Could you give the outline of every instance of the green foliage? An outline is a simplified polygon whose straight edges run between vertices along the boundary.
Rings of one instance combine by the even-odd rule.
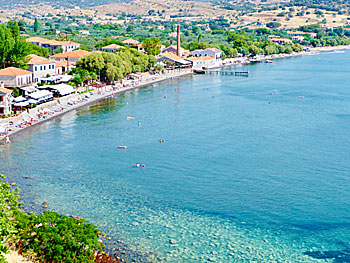
[[[127,74],[134,72],[143,72],[154,66],[156,61],[154,56],[141,53],[134,49],[128,49],[119,50],[118,52],[114,53],[107,52],[97,53],[96,52],[88,56],[81,59],[77,62],[77,71],[82,70],[86,70],[89,72],[93,72],[96,74],[100,75],[101,79],[109,81],[120,80]]]
[[[19,35],[19,27],[17,22],[10,21],[7,25],[3,24],[0,24],[0,68],[3,68],[11,66],[22,68],[26,67],[28,59],[26,58],[30,51],[30,47]]]
[[[97,227],[91,224],[88,224],[86,220],[82,219],[77,219],[62,215],[49,211],[36,215],[32,213],[29,215],[20,211],[16,211],[17,226],[16,224],[17,236],[21,241],[18,247],[25,253],[27,252],[36,254],[39,259],[45,262],[92,262],[95,257],[94,253],[103,247],[102,243],[98,240],[98,236],[101,234]]]
[[[8,252],[8,248],[7,248],[6,244],[9,240],[11,236],[15,231],[16,224],[14,218],[15,211],[20,204],[18,200],[19,200],[18,190],[11,190],[9,183],[3,183],[0,179],[0,262],[4,262],[4,254]],[[6,177],[0,174],[1,180]]]
[[[18,97],[19,95],[19,90],[15,87],[14,86],[12,93],[14,97]]]
[[[61,47],[56,47],[58,48],[54,49],[52,53],[53,55],[58,54],[63,52],[63,48]]]
[[[277,28],[281,26],[282,25],[278,22],[270,22],[266,24],[266,27],[271,28]]]
[[[29,46],[30,52],[28,53],[33,54],[40,56],[45,57],[47,58],[49,55],[49,50],[48,48],[40,47],[39,46],[29,42],[26,44]]]
[[[160,54],[160,48],[161,44],[160,43],[160,39],[156,38],[151,38],[153,39],[146,39],[143,43],[143,45],[142,45],[144,49],[147,53],[149,55],[156,55]]]
[[[40,25],[36,17],[35,20],[33,27],[34,32],[38,32],[39,30],[39,25]]]

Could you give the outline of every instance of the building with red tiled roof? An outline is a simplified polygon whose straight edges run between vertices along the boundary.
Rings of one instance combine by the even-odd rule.
[[[65,61],[67,61],[76,63],[79,59],[89,55],[93,53],[85,50],[75,50],[73,51],[64,53],[60,53],[52,56],[52,60],[53,59],[57,61],[67,60]]]
[[[38,56],[34,54],[30,54],[32,55],[29,55],[30,60],[28,62],[28,70],[32,72],[33,72],[33,79],[35,82],[39,81],[40,76],[41,77],[47,77],[48,73],[51,76],[56,74],[56,70],[55,67],[56,61],[51,60],[43,57]]]
[[[74,50],[80,48],[81,44],[70,41],[63,41],[51,40],[40,37],[30,37],[26,39],[26,42],[29,42],[37,45],[41,47],[50,48],[52,51],[58,48],[62,48],[63,52],[69,52]]]
[[[158,56],[157,62],[162,62],[166,60],[172,62],[173,64],[190,65],[191,63],[176,55],[170,52],[166,53],[163,53]]]
[[[9,67],[4,69],[0,70],[0,81],[4,82],[4,87],[10,87],[8,88],[19,87],[24,86],[32,83],[33,81],[32,72],[14,67]]]
[[[126,47],[115,44],[112,44],[108,45],[104,47],[100,48],[103,50],[101,51],[110,52],[115,52],[120,49],[126,49],[124,48]]]
[[[75,69],[75,64],[76,63],[67,61],[61,60],[63,61],[57,61],[56,64],[56,74],[58,75],[63,74],[67,71],[69,71],[73,69],[74,67]]]

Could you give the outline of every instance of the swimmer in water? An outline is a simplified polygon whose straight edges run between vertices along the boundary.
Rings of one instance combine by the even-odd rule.
[[[10,139],[7,135],[6,137],[6,143],[9,144],[11,143]]]
[[[138,122],[138,126],[142,125],[141,124],[139,120]]]

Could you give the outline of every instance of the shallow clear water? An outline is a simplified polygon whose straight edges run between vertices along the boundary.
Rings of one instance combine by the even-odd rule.
[[[10,144],[0,147],[0,171],[7,175],[9,182],[15,181],[22,190],[21,195],[29,210],[40,211],[43,201],[49,202],[49,208],[62,213],[83,216],[100,227],[111,238],[109,247],[120,246],[126,250],[126,257],[137,257],[140,261],[199,262],[209,261],[226,262],[350,262],[350,194],[349,189],[350,153],[350,111],[349,66],[350,52],[335,52],[278,60],[273,64],[258,64],[242,67],[250,71],[249,77],[201,75],[170,81],[157,86],[136,91],[69,113],[54,121],[33,129]],[[127,150],[117,150],[117,145],[127,145]],[[146,164],[146,168],[136,168],[135,163]],[[160,138],[165,139],[165,143],[159,143]],[[25,180],[23,176],[35,176]],[[136,117],[128,120],[127,115]]]

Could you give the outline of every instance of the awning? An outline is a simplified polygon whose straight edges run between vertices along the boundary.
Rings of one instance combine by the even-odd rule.
[[[13,99],[15,100],[13,101],[18,102],[24,101],[27,99],[22,96],[20,96]]]
[[[47,100],[53,97],[53,96],[52,92],[45,90],[41,90],[36,92],[35,92],[28,95],[31,98],[39,101],[39,102]]]
[[[38,102],[38,101],[34,99],[30,99],[29,98],[28,103],[33,104],[37,104]]]
[[[27,101],[21,101],[23,102],[18,102],[14,104],[14,106],[19,107],[25,107],[29,105],[29,102]]]
[[[52,88],[58,92],[60,96],[64,96],[75,92],[75,90],[72,86],[65,84],[59,84],[61,85],[52,86]]]

